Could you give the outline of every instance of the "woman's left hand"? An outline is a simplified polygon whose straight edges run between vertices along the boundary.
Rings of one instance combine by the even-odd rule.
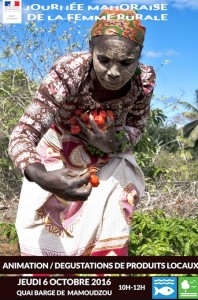
[[[116,142],[115,137],[115,135],[116,131],[114,122],[108,117],[107,116],[106,129],[105,131],[100,129],[94,120],[94,119],[90,114],[89,118],[90,124],[92,129],[89,129],[82,121],[78,120],[79,126],[81,127],[81,131],[78,135],[83,139],[89,144],[102,151],[105,153],[109,153],[118,151],[120,148],[121,142]]]

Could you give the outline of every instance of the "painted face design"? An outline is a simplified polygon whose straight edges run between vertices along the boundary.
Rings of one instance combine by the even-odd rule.
[[[93,50],[93,65],[97,78],[100,83],[105,89],[112,90],[118,90],[122,88],[131,79],[135,72],[138,63],[139,53],[139,47],[132,47],[131,43],[126,39],[119,39],[111,37],[111,39],[106,39],[101,43],[97,42]]]

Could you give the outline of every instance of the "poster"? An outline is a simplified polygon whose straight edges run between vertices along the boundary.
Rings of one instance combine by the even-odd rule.
[[[1,141],[0,174],[1,178],[0,199],[0,232],[1,236],[0,257],[0,287],[10,284],[11,288],[3,292],[3,299],[33,299],[41,295],[48,299],[59,298],[76,299],[80,296],[89,299],[111,299],[124,297],[130,299],[198,299],[197,218],[197,178],[198,170],[196,150],[197,137],[189,134],[197,127],[197,52],[197,41],[196,36],[198,4],[192,0],[160,0],[112,1],[98,0],[74,2],[70,1],[22,0],[1,0],[0,5],[0,72],[1,124],[0,137]],[[148,151],[140,147],[144,155],[136,159],[141,163],[148,181],[144,195],[137,208],[138,213],[134,216],[133,227],[128,256],[91,256],[42,256],[20,256],[14,224],[21,184],[21,177],[11,163],[8,156],[8,141],[11,130],[26,108],[38,85],[44,79],[54,61],[66,52],[79,51],[88,51],[90,30],[100,12],[108,6],[123,10],[135,9],[141,22],[146,28],[146,36],[140,60],[143,64],[153,66],[156,73],[156,82],[151,106],[157,125],[151,139],[147,135]],[[176,131],[193,120],[186,138],[190,136],[187,149],[183,139],[177,139]],[[189,110],[194,113],[193,119],[184,118],[183,113]],[[152,214],[156,209],[160,209],[156,214]],[[49,272],[55,276],[46,276]],[[162,135],[163,130],[168,136]],[[156,131],[159,126],[162,131]]]

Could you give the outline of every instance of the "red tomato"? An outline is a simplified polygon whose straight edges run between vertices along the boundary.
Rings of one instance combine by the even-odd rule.
[[[71,125],[71,133],[74,134],[78,134],[81,130],[80,126],[78,125]]]
[[[97,187],[99,184],[100,183],[99,180],[98,176],[94,174],[91,174],[90,177],[90,183],[91,183],[93,187]]]
[[[80,116],[81,121],[86,122],[89,120],[89,114],[85,112],[86,113],[82,113]]]
[[[102,116],[98,115],[94,117],[94,120],[99,127],[101,127],[105,124],[105,120]]]
[[[94,116],[93,117],[97,116],[97,110],[92,110],[91,112],[90,110],[90,115]]]
[[[107,114],[105,110],[101,110],[99,113],[100,117],[101,115],[106,121]]]

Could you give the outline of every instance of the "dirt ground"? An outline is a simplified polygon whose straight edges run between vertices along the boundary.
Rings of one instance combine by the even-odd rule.
[[[9,239],[3,238],[1,236],[0,241],[0,245],[1,243],[0,250],[0,256],[20,256],[20,253],[18,243],[13,244],[15,245],[9,244],[11,243],[7,240]]]

